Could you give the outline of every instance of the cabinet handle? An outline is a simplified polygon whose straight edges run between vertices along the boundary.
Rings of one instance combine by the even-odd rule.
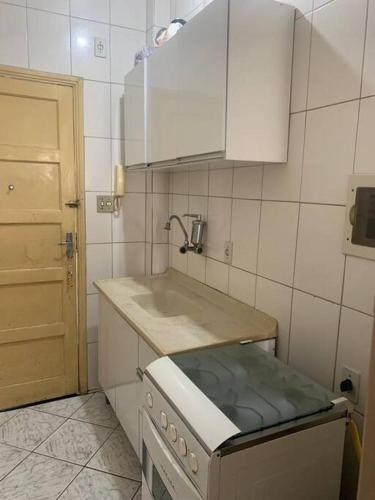
[[[138,378],[142,381],[143,381],[143,373],[142,369],[138,367],[136,370],[136,374]]]

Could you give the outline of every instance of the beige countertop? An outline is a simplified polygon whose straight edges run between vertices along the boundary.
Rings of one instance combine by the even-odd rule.
[[[174,270],[169,270],[166,274],[143,277],[99,280],[95,282],[95,286],[113,305],[119,313],[159,355],[164,355],[211,346],[248,340],[265,340],[277,337],[277,320],[263,313]]]

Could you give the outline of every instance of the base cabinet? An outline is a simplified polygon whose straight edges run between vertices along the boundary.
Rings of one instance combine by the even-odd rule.
[[[127,322],[120,315],[106,298],[101,294],[99,305],[99,382],[138,456],[140,457],[142,437],[139,415],[142,403],[142,375],[147,365],[159,357]]]

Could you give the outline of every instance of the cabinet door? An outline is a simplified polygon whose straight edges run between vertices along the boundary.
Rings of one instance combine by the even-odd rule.
[[[125,80],[124,107],[124,123],[125,145],[125,162],[126,166],[144,164],[146,158],[145,107],[145,68],[146,60],[138,65],[126,75]]]
[[[177,120],[176,116],[177,112],[177,74],[179,61],[178,46],[175,38],[166,43],[161,49],[155,51],[148,60],[147,76],[148,84],[148,136],[149,142],[147,158],[149,163],[151,163],[176,159],[176,143],[177,139],[176,132]]]
[[[138,418],[139,396],[141,389],[141,382],[137,375],[138,361],[138,335],[125,320],[124,320],[117,314],[116,327],[113,332],[113,342],[112,363],[115,371],[116,389],[116,414],[132,445],[137,454],[139,454],[139,427]]]
[[[110,356],[110,351],[111,341],[110,336],[112,328],[114,309],[108,300],[102,295],[99,296],[99,326],[98,359],[99,384],[104,391],[115,411],[115,383],[114,385],[113,377],[110,372],[111,367]]]
[[[175,38],[178,42],[179,68],[178,88],[177,153],[178,158],[221,151],[225,150],[226,91],[227,75],[228,0],[216,0],[210,4],[190,22],[179,31]]]

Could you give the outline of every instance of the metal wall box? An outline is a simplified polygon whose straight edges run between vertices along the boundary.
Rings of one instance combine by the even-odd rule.
[[[345,225],[344,248],[344,253],[350,255],[375,260],[375,175],[354,175],[350,177]]]

